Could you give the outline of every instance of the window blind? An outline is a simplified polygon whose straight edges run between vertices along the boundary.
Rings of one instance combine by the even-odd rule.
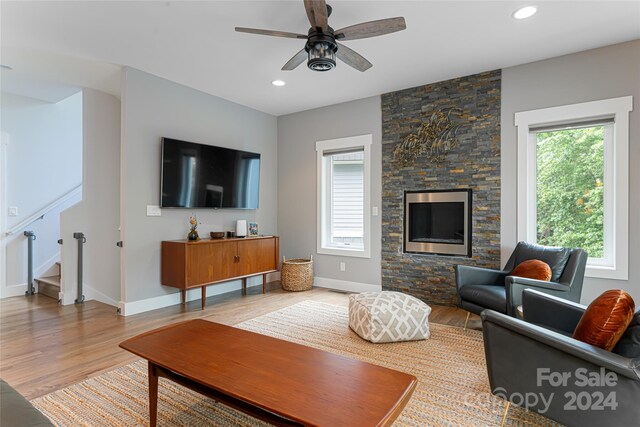
[[[331,156],[341,154],[350,154],[354,153],[363,152],[364,151],[364,147],[350,147],[348,148],[337,149],[331,150],[324,150],[323,152],[323,156]]]
[[[537,133],[554,131],[574,129],[591,127],[602,126],[614,123],[614,117],[605,117],[603,118],[591,119],[582,121],[553,124],[534,126],[528,128],[531,133]]]

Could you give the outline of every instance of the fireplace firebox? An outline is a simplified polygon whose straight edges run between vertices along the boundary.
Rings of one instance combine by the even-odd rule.
[[[463,256],[471,257],[471,217],[472,189],[457,190],[405,191],[404,238],[404,253],[412,253]]]

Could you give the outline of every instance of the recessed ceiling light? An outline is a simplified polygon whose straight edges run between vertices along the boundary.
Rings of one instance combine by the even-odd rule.
[[[12,70],[12,67],[8,66],[9,65],[0,64],[0,67],[1,69]]]
[[[525,6],[515,11],[512,16],[516,19],[525,19],[530,17],[534,15],[537,11],[537,7],[535,6]]]
[[[271,82],[272,84],[272,85],[280,87],[285,85],[286,83],[284,81],[280,80],[275,80]]]

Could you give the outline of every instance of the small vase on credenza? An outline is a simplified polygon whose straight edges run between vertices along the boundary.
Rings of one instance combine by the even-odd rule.
[[[188,234],[188,240],[191,241],[197,241],[200,239],[197,231],[197,227],[198,225],[196,216],[190,216],[189,222],[190,224],[190,230]]]

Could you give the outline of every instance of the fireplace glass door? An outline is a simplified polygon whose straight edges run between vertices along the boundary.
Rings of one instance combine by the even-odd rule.
[[[405,196],[405,252],[411,252],[450,255],[470,255],[470,228],[469,208],[471,201],[471,190],[454,191],[441,191],[407,192]]]

